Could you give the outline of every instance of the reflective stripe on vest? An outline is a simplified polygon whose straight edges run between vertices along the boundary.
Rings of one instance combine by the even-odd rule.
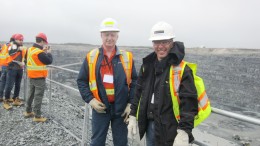
[[[106,90],[106,94],[109,96],[110,95],[114,95],[114,89],[104,89]]]
[[[96,65],[99,54],[99,49],[98,48],[91,50],[87,55],[86,60],[87,58],[89,69],[89,85],[91,92],[92,90],[93,95],[97,100],[101,101],[100,96],[99,98],[98,92],[96,80]],[[121,54],[120,57],[120,61],[121,61],[126,75],[128,86],[129,87],[131,82],[132,64],[132,53],[122,50],[120,50]],[[107,95],[111,95],[112,91],[111,89],[107,89],[106,91]],[[114,88],[113,91],[114,93]]]
[[[47,69],[46,65],[40,62],[37,56],[34,60],[33,55],[37,55],[38,57],[38,54],[44,52],[38,48],[34,47],[32,47],[28,49],[27,56],[27,65],[28,77],[31,78],[38,78],[45,77],[43,78],[47,77],[48,72]]]
[[[198,100],[198,113],[195,117],[194,122],[194,127],[195,127],[201,123],[203,121],[210,115],[211,111],[210,103],[208,99],[208,97],[206,93],[204,84],[202,79],[196,75],[197,67],[197,65],[195,64],[182,61],[182,62],[180,65],[176,66],[171,66],[169,77],[170,86],[171,98],[172,96],[173,109],[176,120],[179,122],[180,118],[180,114],[179,107],[180,103],[178,94],[179,90],[180,83],[181,81],[185,66],[188,65],[191,69],[193,73],[194,81],[196,88],[198,96],[197,98]]]

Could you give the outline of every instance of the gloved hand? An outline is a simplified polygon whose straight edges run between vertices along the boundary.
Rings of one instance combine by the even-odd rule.
[[[127,120],[129,116],[131,109],[130,110],[131,105],[132,104],[128,103],[122,115],[120,116],[125,117],[124,120],[125,123],[127,123]]]
[[[106,113],[106,111],[104,111],[106,108],[105,104],[104,104],[96,99],[97,98],[93,98],[89,103],[93,109],[94,108],[98,113]]]
[[[22,68],[26,65],[25,64],[24,62],[20,62],[19,66],[20,65]]]
[[[128,138],[132,139],[135,134],[136,134],[137,128],[137,124],[136,117],[130,115],[128,119],[127,120],[129,123],[127,127],[128,129]]]
[[[175,138],[173,145],[174,146],[189,146],[189,139],[188,135],[184,130],[178,129],[177,132],[178,133],[176,137]]]

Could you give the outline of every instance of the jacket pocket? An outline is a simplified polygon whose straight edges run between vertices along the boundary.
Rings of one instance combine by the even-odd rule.
[[[176,120],[175,120],[173,115],[169,114],[165,115],[162,115],[161,118],[161,127],[162,125],[161,135],[165,136],[164,137],[163,140],[164,138],[165,145],[172,145],[177,134],[177,130],[178,124]]]

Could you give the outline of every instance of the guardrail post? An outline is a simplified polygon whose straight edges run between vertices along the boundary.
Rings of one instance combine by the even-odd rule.
[[[49,86],[49,113],[53,113],[51,112],[52,110],[52,85],[51,87],[52,83],[50,81]],[[49,77],[51,81],[52,79],[52,69],[53,68],[49,69],[50,72]]]
[[[86,137],[88,137],[88,132],[89,118],[89,109],[87,103],[85,103],[84,114],[84,121],[83,126],[82,137],[82,141],[81,146],[85,146],[86,141]]]
[[[28,82],[27,73],[27,69],[28,68],[24,67],[24,74],[23,72],[24,76],[23,74],[24,86],[24,91],[23,100],[26,102],[27,95],[28,91],[27,92],[28,88]]]

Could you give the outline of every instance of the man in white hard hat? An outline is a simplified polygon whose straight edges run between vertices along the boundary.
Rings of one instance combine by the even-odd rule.
[[[133,99],[135,84],[137,79],[137,75],[134,64],[132,53],[130,52],[119,49],[116,45],[118,38],[119,29],[117,21],[109,17],[102,21],[100,28],[102,43],[102,47],[94,49],[89,52],[84,60],[78,76],[77,82],[79,90],[84,101],[92,106],[92,129],[91,146],[105,146],[106,138],[110,123],[112,130],[113,142],[115,146],[127,146],[127,128],[126,121],[130,113],[130,106]]]
[[[141,67],[136,85],[134,100],[132,104],[129,118],[128,135],[131,138],[136,132],[137,118],[138,120],[140,138],[141,140],[146,133],[146,138],[147,146],[186,146],[194,140],[192,133],[194,122],[194,118],[198,112],[197,93],[191,68],[183,62],[184,54],[184,44],[181,42],[174,41],[174,36],[172,26],[165,22],[158,22],[152,27],[150,39],[152,41],[154,52],[143,58],[143,63]],[[176,110],[180,113],[178,114],[173,110],[178,105],[180,108]],[[182,77],[179,73],[183,72]]]

